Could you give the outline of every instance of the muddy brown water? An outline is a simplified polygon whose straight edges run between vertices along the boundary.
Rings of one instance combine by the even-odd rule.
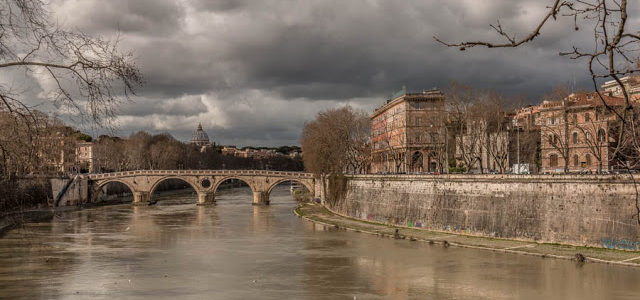
[[[404,240],[395,240],[359,233],[337,230],[308,222],[294,216],[292,212],[295,204],[286,185],[272,192],[270,207],[251,206],[252,195],[247,188],[238,188],[220,192],[215,206],[201,207],[195,206],[196,196],[188,193],[161,196],[157,206],[133,207],[129,205],[108,206],[61,214],[51,221],[32,223],[8,232],[0,241],[0,298],[13,299],[609,299],[640,299],[640,270],[634,268],[540,258],[469,249],[451,248]]]

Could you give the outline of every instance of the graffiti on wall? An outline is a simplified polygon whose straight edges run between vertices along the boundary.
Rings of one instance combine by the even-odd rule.
[[[601,244],[603,248],[615,249],[620,249],[637,251],[640,250],[640,241],[632,241],[621,239],[615,240],[617,239],[607,238],[602,238],[601,243]]]

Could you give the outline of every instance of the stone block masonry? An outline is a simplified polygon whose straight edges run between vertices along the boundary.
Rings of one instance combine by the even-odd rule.
[[[485,236],[577,245],[640,251],[640,226],[637,219],[636,190],[630,175],[587,176],[583,175],[398,175],[359,175],[347,177],[347,190],[344,197],[329,207],[336,212],[359,219],[395,225],[445,231],[459,232]],[[640,186],[640,175],[634,178]]]

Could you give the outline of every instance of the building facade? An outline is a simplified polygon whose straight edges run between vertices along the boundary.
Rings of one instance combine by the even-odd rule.
[[[489,128],[486,121],[482,120],[467,120],[466,131],[462,132],[457,132],[455,137],[456,141],[455,157],[457,165],[468,165],[471,173],[505,172],[509,168],[510,156],[510,126],[504,124],[495,128]],[[503,122],[508,123],[508,117]]]
[[[541,152],[542,172],[547,173],[578,172],[598,172],[610,170],[614,165],[610,144],[614,142],[615,137],[611,135],[616,123],[615,115],[605,107],[598,95],[594,93],[580,93],[572,94],[561,101],[544,101],[540,106],[541,132]],[[604,99],[607,105],[614,108],[624,107],[624,98],[604,95]]]
[[[81,171],[87,171],[91,173],[94,172],[94,163],[93,142],[78,142],[76,145],[76,156],[77,162]]]
[[[409,93],[403,92],[390,99],[383,105],[375,110],[371,117],[372,131],[372,154],[371,173],[404,173],[441,172],[448,171],[446,142],[447,138],[445,99],[443,93],[435,89],[418,93]]]
[[[623,88],[625,89],[629,97],[633,101],[640,101],[640,76],[636,75],[637,76],[629,76],[621,78],[620,80],[624,86],[620,86],[615,80],[605,82],[602,86],[602,88],[605,94],[611,96],[624,98]]]

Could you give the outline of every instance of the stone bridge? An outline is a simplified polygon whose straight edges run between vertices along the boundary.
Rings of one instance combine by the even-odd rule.
[[[198,196],[198,205],[215,204],[215,192],[220,184],[230,179],[235,179],[246,183],[253,193],[253,205],[269,205],[269,193],[278,184],[289,181],[297,182],[307,188],[313,198],[316,193],[316,181],[313,174],[300,172],[273,171],[261,170],[138,170],[130,171],[88,175],[88,182],[91,198],[95,199],[105,185],[112,182],[119,182],[125,185],[132,191],[134,198],[134,205],[148,205],[151,201],[151,196],[160,183],[169,179],[179,179],[189,184],[196,192]]]

